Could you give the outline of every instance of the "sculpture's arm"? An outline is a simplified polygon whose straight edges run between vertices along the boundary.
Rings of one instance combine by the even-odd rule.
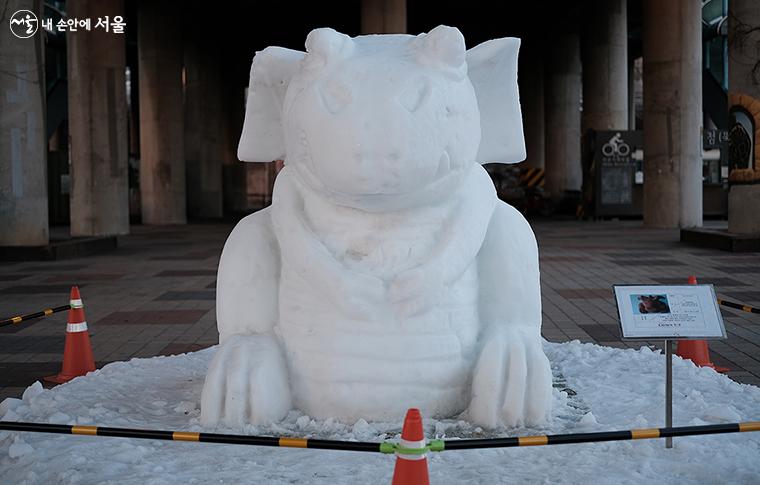
[[[448,285],[457,280],[472,263],[480,250],[487,232],[496,204],[498,200],[493,183],[488,174],[480,165],[475,165],[469,174],[461,191],[465,196],[459,199],[463,202],[458,208],[444,230],[444,239],[436,247],[425,265],[431,267],[440,267],[443,271],[442,275],[444,283]]]
[[[499,201],[494,212],[481,250],[478,256],[479,292],[480,303],[479,308],[481,320],[487,326],[500,325],[517,326],[534,333],[540,333],[541,314],[540,276],[537,243],[531,227],[521,214],[511,206],[503,202]]]
[[[216,304],[217,325],[220,333],[220,343],[235,334],[268,334],[278,321],[278,294],[280,271],[279,248],[272,229],[269,209],[264,209],[242,219],[233,230],[226,241],[220,260],[217,277]]]
[[[482,323],[480,340],[482,347],[472,376],[472,398],[469,409],[469,417],[473,422],[490,427],[501,425],[514,426],[523,424],[540,426],[550,416],[552,401],[552,374],[549,362],[542,349],[541,328],[541,303],[537,245],[531,228],[519,212],[503,202],[498,202],[481,251],[478,256],[479,286],[479,315]]]

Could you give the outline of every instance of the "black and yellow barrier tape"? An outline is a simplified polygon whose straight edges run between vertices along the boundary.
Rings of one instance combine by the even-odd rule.
[[[751,306],[728,301],[718,298],[719,305],[751,313],[760,314],[760,308],[751,307]]]
[[[290,437],[277,437],[221,434],[181,431],[151,430],[80,425],[69,425],[0,421],[0,430],[9,431],[34,432],[110,437],[116,437],[231,444],[276,447],[301,448],[406,454],[420,454],[453,450],[533,446],[647,439],[713,434],[760,431],[760,422],[750,422],[681,427],[640,429],[584,433],[479,439],[441,440],[432,440],[423,448],[406,448],[392,442],[367,442],[345,441]]]
[[[28,314],[11,317],[0,320],[0,327],[10,325],[21,323],[21,322],[37,318],[44,317],[63,311],[69,310],[72,307],[68,304],[52,308],[48,308],[41,311]]]
[[[711,434],[760,431],[760,422],[748,422],[711,425],[663,428],[637,429],[619,431],[610,431],[587,433],[577,433],[557,435],[547,435],[503,438],[483,439],[448,440],[444,441],[446,450],[530,446],[566,444],[586,443],[608,441],[636,440]]]
[[[67,425],[0,421],[0,430],[11,431],[35,432],[110,437],[136,438],[175,441],[184,441],[277,447],[325,449],[373,452],[380,452],[382,443],[341,441],[287,437],[276,437],[204,433],[184,431],[155,430],[77,425]]]

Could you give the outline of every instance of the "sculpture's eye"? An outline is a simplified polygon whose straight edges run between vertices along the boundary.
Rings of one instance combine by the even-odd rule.
[[[340,112],[353,101],[351,88],[342,82],[336,81],[329,81],[324,85],[320,91],[323,103],[328,111],[333,114],[336,114]]]
[[[423,103],[428,98],[430,91],[430,84],[427,78],[418,78],[408,86],[399,98],[399,102],[410,112],[415,112]]]

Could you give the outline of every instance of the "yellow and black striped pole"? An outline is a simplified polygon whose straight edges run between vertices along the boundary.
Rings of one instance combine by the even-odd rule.
[[[48,308],[41,311],[28,314],[24,315],[15,316],[7,318],[0,320],[0,327],[16,324],[33,319],[37,318],[44,317],[63,311],[69,310],[72,307],[68,304],[52,308]]]
[[[277,447],[324,449],[372,452],[379,452],[383,443],[373,442],[363,442],[341,441],[287,437],[278,437],[239,435],[142,429],[103,427],[99,426],[50,424],[0,421],[0,430],[65,434],[107,437],[115,437],[149,439],[175,441],[184,441]]]
[[[448,440],[444,442],[446,450],[532,446],[599,442],[647,439],[741,432],[760,431],[760,422],[748,422],[744,423],[735,423],[711,425],[680,427],[639,429],[588,433],[577,433],[557,435],[545,435],[518,437],[470,440]]]
[[[748,305],[744,305],[737,303],[728,301],[718,298],[719,305],[751,313],[760,314],[760,308],[755,308]]]
[[[760,422],[751,422],[682,427],[640,429],[555,435],[546,435],[484,439],[432,440],[423,448],[408,449],[391,442],[360,442],[291,437],[275,437],[206,433],[182,431],[153,430],[91,426],[0,421],[0,430],[11,431],[50,433],[110,437],[116,437],[231,444],[276,447],[319,449],[368,452],[417,454],[454,450],[532,446],[646,439],[729,433],[760,431]]]

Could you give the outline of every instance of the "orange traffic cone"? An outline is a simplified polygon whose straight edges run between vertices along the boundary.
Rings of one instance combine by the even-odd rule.
[[[708,367],[722,373],[727,372],[729,368],[715,366],[710,360],[708,344],[706,340],[678,340],[675,354],[682,358],[692,360],[697,366],[704,367]],[[688,279],[688,284],[697,285],[697,277],[692,275]]]
[[[429,485],[428,468],[427,461],[425,453],[419,454],[405,453],[403,449],[425,449],[426,443],[422,423],[422,418],[419,409],[414,408],[410,408],[406,414],[402,430],[401,440],[399,445],[402,449],[396,452],[397,460],[392,481],[392,485]]]
[[[87,373],[96,369],[94,361],[81,297],[77,286],[73,286],[70,295],[70,307],[67,326],[62,369],[60,373],[54,376],[45,377],[44,381],[60,384]]]

